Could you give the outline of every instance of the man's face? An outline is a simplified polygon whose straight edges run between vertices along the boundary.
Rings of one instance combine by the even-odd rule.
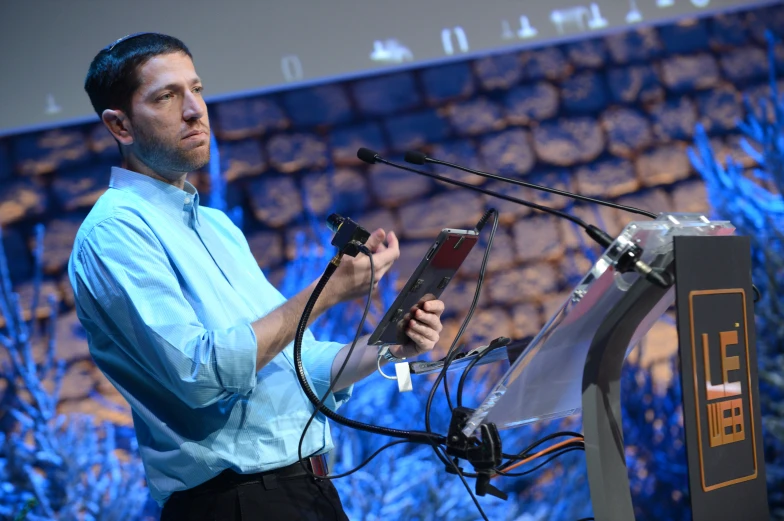
[[[130,118],[134,140],[131,146],[138,159],[164,178],[174,181],[185,173],[199,169],[210,161],[210,128],[206,105],[202,96],[202,85],[190,57],[178,52],[154,57],[146,62],[139,70],[140,85],[132,97],[132,109]]]

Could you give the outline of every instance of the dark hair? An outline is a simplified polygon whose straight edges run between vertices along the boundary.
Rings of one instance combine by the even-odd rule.
[[[181,52],[192,58],[192,54],[182,41],[173,37],[156,33],[139,33],[119,39],[100,51],[92,61],[86,77],[84,87],[99,118],[105,109],[120,109],[130,115],[131,109],[131,99],[140,84],[139,69],[150,59],[159,55]]]

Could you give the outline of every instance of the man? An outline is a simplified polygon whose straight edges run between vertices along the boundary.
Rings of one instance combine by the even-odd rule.
[[[210,128],[200,80],[195,71],[190,52],[180,40],[164,35],[146,33],[123,38],[99,52],[91,64],[84,86],[98,115],[120,146],[125,168],[113,168],[109,190],[99,199],[79,230],[68,267],[79,318],[87,331],[90,351],[98,366],[129,402],[151,495],[163,508],[162,520],[253,520],[346,519],[335,489],[329,480],[314,480],[303,471],[297,455],[298,442],[313,409],[295,376],[292,347],[296,326],[315,283],[288,301],[264,278],[242,234],[222,212],[199,206],[199,194],[186,179],[187,173],[202,167],[209,161]],[[368,257],[345,257],[320,298],[312,320],[333,304],[365,295],[371,279]],[[431,350],[440,337],[443,303],[431,300],[414,312],[405,329],[410,342],[390,349],[397,358],[408,358]],[[348,347],[329,342],[317,342],[309,331],[303,342],[303,362],[314,390],[322,397],[345,358]],[[364,339],[325,404],[334,410],[350,397],[352,384],[375,371],[377,350]],[[373,254],[377,278],[381,278],[400,255],[396,236],[378,229],[366,243]],[[333,447],[327,422],[319,415],[304,437],[303,455],[320,456]],[[305,462],[317,473],[314,457]]]

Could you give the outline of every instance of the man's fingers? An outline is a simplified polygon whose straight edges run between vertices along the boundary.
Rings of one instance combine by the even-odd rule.
[[[420,335],[429,341],[434,343],[438,341],[439,337],[438,332],[432,328],[415,320],[409,321],[409,332],[412,331]]]
[[[386,234],[383,229],[379,228],[372,232],[366,243],[367,248],[373,253],[380,251],[379,247],[386,249],[386,246],[383,246],[384,239],[386,238]]]
[[[433,348],[435,344],[434,341],[427,338],[414,330],[410,329],[406,332],[411,341],[415,343],[417,347],[417,351],[422,352],[430,350]]]
[[[433,313],[428,313],[422,310],[417,310],[414,314],[415,320],[429,327],[437,332],[441,331],[443,327],[440,321],[439,316]]]
[[[422,305],[422,309],[428,313],[432,313],[440,317],[445,310],[445,306],[443,302],[439,300],[428,300]]]

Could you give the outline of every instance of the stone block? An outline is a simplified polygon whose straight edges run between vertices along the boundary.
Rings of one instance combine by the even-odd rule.
[[[670,212],[673,210],[671,198],[663,189],[657,188],[640,192],[621,198],[616,202],[655,213],[666,212]],[[627,222],[638,219],[637,217],[627,218]]]
[[[501,307],[492,307],[485,309],[479,310],[474,316],[470,324],[462,338],[463,343],[474,348],[482,345],[486,345],[492,340],[501,336],[511,337],[512,331],[512,325],[511,318],[508,312]],[[451,335],[447,338],[443,338],[439,344],[450,345],[455,335]]]
[[[663,46],[658,34],[654,28],[647,27],[615,34],[606,37],[605,42],[611,58],[615,63],[622,64],[633,62],[645,62],[658,57],[663,53]]]
[[[355,125],[335,129],[330,132],[330,140],[331,144],[332,158],[335,164],[351,166],[363,164],[363,162],[357,158],[357,150],[362,147],[369,148],[383,154],[387,150],[386,142],[379,124],[375,122],[365,122]]]
[[[528,175],[525,180],[536,185],[557,189],[563,191],[573,191],[571,184],[571,174],[566,170],[553,170],[549,171],[540,171],[534,172]],[[557,209],[562,209],[570,205],[572,202],[571,198],[537,190],[532,190],[530,200],[535,203]]]
[[[565,45],[566,55],[573,65],[577,68],[599,68],[605,65],[607,58],[607,49],[604,40],[597,38],[592,39],[580,40]]]
[[[575,173],[575,180],[579,193],[586,196],[602,198],[613,198],[633,192],[639,189],[640,184],[636,177],[633,162],[618,158],[613,158],[595,162],[578,168]]]
[[[493,279],[489,285],[491,301],[507,306],[524,302],[533,302],[540,301],[547,295],[558,290],[560,279],[558,274],[550,262],[540,262],[515,269],[503,271],[493,275]]]
[[[569,209],[571,214],[582,219],[585,223],[594,225],[603,230],[612,236],[617,236],[626,224],[637,217],[632,214],[624,212],[602,205],[587,203],[579,203]],[[562,218],[559,223],[563,246],[570,251],[578,250],[584,255],[593,255],[588,258],[595,258],[604,250],[588,236],[584,230],[573,223]]]
[[[256,137],[238,141],[227,141],[223,142],[219,145],[220,157],[220,168],[227,183],[241,178],[256,175],[262,173],[266,168],[266,162],[260,141]]]
[[[492,196],[486,196],[486,206],[489,208],[495,208],[499,213],[499,221],[501,224],[508,225],[515,222],[520,218],[529,214],[533,211],[528,207]],[[499,181],[489,181],[483,188],[498,193],[526,201],[531,201],[533,198],[531,189],[505,182]]]
[[[732,131],[736,129],[739,121],[743,118],[744,114],[741,104],[741,97],[737,90],[730,84],[723,84],[716,88],[698,95],[697,102],[701,116],[700,122],[708,133],[712,133]]]
[[[281,265],[284,261],[283,241],[280,233],[273,231],[257,231],[247,235],[247,241],[250,249],[260,268],[267,269]]]
[[[653,143],[653,137],[649,122],[640,112],[634,109],[622,107],[614,107],[604,112],[601,117],[601,124],[607,136],[609,151],[614,154],[626,158],[634,157],[639,151],[649,148]]]
[[[0,226],[4,227],[19,220],[34,216],[40,215],[46,211],[48,202],[46,193],[39,183],[32,180],[17,180],[15,181],[4,181],[0,190]]]
[[[515,305],[512,310],[513,332],[513,338],[518,339],[535,336],[544,325],[544,321],[540,313],[539,306],[531,303]]]
[[[298,188],[292,178],[279,176],[264,176],[250,182],[248,186],[248,194],[253,214],[258,221],[269,227],[278,228],[298,219],[303,213],[302,199]]]
[[[2,246],[5,252],[9,274],[13,283],[19,283],[28,279],[33,275],[33,262],[32,257],[24,236],[20,230],[12,228],[2,228]]]
[[[649,65],[632,65],[634,66],[610,68],[607,73],[610,91],[615,101],[622,103],[633,103],[639,101],[646,103],[664,98],[664,90],[661,85],[659,78],[654,69]]]
[[[368,183],[364,175],[353,169],[341,168],[333,172],[317,173],[304,176],[302,180],[304,203],[310,212],[320,216],[335,212],[343,215],[363,210],[368,204]]]
[[[267,150],[269,161],[273,168],[284,173],[290,173],[304,169],[321,169],[326,167],[328,160],[326,143],[314,134],[296,133],[294,134],[279,134],[271,137],[267,145]]]
[[[78,401],[87,400],[94,389],[96,382],[93,377],[94,369],[94,364],[90,361],[86,360],[73,363],[69,366],[64,375],[60,392],[60,400],[67,401]]]
[[[523,68],[523,64],[518,53],[508,53],[504,54],[484,57],[474,61],[473,66],[474,72],[481,86],[484,90],[508,89],[517,84],[524,77]]]
[[[605,108],[609,101],[609,95],[608,88],[604,76],[594,71],[587,71],[572,75],[565,79],[561,85],[561,97],[564,108],[571,113],[581,114],[598,112]]]
[[[534,216],[520,220],[512,226],[515,243],[515,248],[518,260],[524,262],[536,260],[551,260],[560,258],[564,252],[564,246],[561,240],[558,222],[559,217],[549,216]]]
[[[87,340],[87,334],[78,318],[76,311],[75,309],[58,315],[56,326],[56,330],[55,357],[69,363],[84,360],[90,360],[89,350]]]
[[[118,143],[103,123],[97,123],[91,127],[88,131],[87,141],[90,152],[102,160],[120,162],[121,156]]]
[[[418,198],[427,194],[434,188],[434,183],[429,178],[412,173],[405,172],[387,165],[379,164],[374,166],[369,170],[368,181],[370,191],[383,206],[395,207],[407,201]]]
[[[331,83],[285,92],[282,97],[283,105],[293,125],[299,127],[310,127],[320,125],[333,125],[347,122],[353,118],[353,112],[344,83]]]
[[[462,318],[467,311],[469,310],[474,297],[476,286],[476,281],[474,277],[468,280],[456,280],[452,281],[442,294],[440,298],[445,304],[444,316],[449,317],[454,317],[458,315]],[[477,304],[477,309],[483,309],[487,307],[489,303],[489,292],[484,284]],[[460,269],[458,273],[464,273],[465,263]],[[405,280],[401,281],[401,287],[405,282]]]
[[[539,82],[532,84],[522,85],[511,89],[506,95],[504,101],[507,119],[511,124],[522,125],[527,125],[535,121],[540,121],[548,119],[556,115],[559,107],[559,96],[558,89],[548,82]]]
[[[477,152],[477,148],[471,140],[465,139],[444,142],[433,146],[429,155],[434,158],[477,170],[483,169],[480,163],[480,157]],[[473,185],[479,185],[485,183],[485,178],[477,175],[446,167],[438,166],[434,166],[435,170],[439,175]],[[448,188],[463,189],[449,184]]]
[[[766,79],[768,75],[768,62],[766,52],[760,48],[751,46],[747,46],[730,50],[722,53],[719,59],[722,71],[726,79],[733,83],[747,83]]]
[[[483,199],[477,194],[467,191],[452,191],[445,193],[439,194],[427,199],[410,203],[400,208],[399,212],[402,230],[405,230],[406,237],[417,239],[422,238],[435,238],[442,228],[446,227],[453,228],[474,227],[483,213]]]
[[[501,270],[507,270],[514,267],[516,263],[516,255],[514,242],[509,230],[506,227],[499,225],[491,247],[486,272],[495,272]],[[492,222],[489,222],[478,242],[464,262],[460,269],[461,276],[465,276],[472,280],[479,274],[487,243]]]
[[[690,55],[676,55],[663,60],[661,64],[662,68],[662,81],[670,90],[680,93],[694,90],[711,88],[718,84],[720,76],[718,64],[712,55],[705,53]]]
[[[399,239],[405,236],[405,231],[401,226],[397,217],[394,213],[386,209],[378,209],[358,216],[355,220],[360,223],[363,227],[371,232],[380,228],[387,232],[394,231]]]
[[[693,102],[688,97],[680,97],[659,103],[650,107],[650,113],[653,123],[653,131],[657,139],[664,142],[675,140],[685,140],[690,139],[693,134],[695,126],[697,122],[697,111]]]
[[[669,184],[688,178],[693,170],[687,155],[685,146],[676,144],[659,147],[641,155],[636,162],[637,174],[644,186],[651,186]]]
[[[659,27],[659,35],[666,52],[674,54],[684,54],[707,50],[709,46],[709,33],[708,22],[703,19],[696,19],[692,18]]]
[[[594,119],[585,117],[569,119],[565,118],[557,121],[543,123],[534,130],[533,134],[535,151],[540,160],[558,166],[569,166],[579,163],[591,161],[600,155],[605,147],[605,138],[599,125]]]
[[[467,98],[473,95],[475,88],[470,63],[466,62],[459,62],[438,66],[425,68],[420,72],[420,76],[428,103],[435,105],[451,100]]]
[[[396,74],[370,78],[357,81],[351,87],[356,104],[361,112],[370,116],[391,114],[416,107],[421,104],[421,97],[416,87],[413,75],[410,71]]]
[[[48,174],[56,170],[81,165],[88,161],[90,155],[85,135],[82,129],[78,128],[57,129],[38,133],[25,134],[17,137],[12,141],[17,171],[23,175],[37,175]]]
[[[433,108],[424,111],[393,117],[386,118],[385,125],[392,149],[401,151],[420,147],[446,138],[450,135],[449,121]]]
[[[218,103],[212,106],[214,116],[212,122],[213,131],[217,137],[223,140],[233,140],[247,138],[285,129],[289,127],[290,123],[277,101],[272,97],[259,96],[250,98],[240,98]]]
[[[489,171],[503,176],[519,176],[529,172],[535,161],[535,156],[531,147],[529,133],[522,129],[516,128],[498,134],[485,137],[480,141],[479,152],[484,164]]]
[[[697,181],[689,181],[675,185],[671,193],[673,210],[678,212],[710,214],[710,206],[704,182],[700,180]]]
[[[561,260],[558,266],[558,270],[565,283],[566,287],[570,289],[576,286],[592,268],[593,262],[580,250],[567,253]]]
[[[708,20],[709,26],[709,40],[711,48],[717,51],[725,51],[732,48],[744,45],[749,41],[749,36],[747,27],[745,21],[741,13],[723,13],[715,15]]]
[[[506,124],[499,105],[485,97],[478,97],[467,101],[452,105],[448,110],[451,124],[457,134],[466,136],[477,135],[500,130],[505,128]]]
[[[559,47],[549,46],[537,50],[526,52],[522,56],[526,77],[530,80],[546,79],[551,80],[559,80],[565,78],[571,73],[572,69],[571,65],[562,51]]]
[[[746,17],[746,22],[752,39],[761,45],[766,45],[766,31],[770,30],[775,35],[779,38],[784,37],[784,9],[782,9],[780,3],[772,6],[750,10],[745,13]]]
[[[55,178],[52,184],[52,193],[63,209],[70,211],[82,208],[91,208],[108,187],[111,174],[111,167],[107,164],[95,164],[72,172],[59,174]]]
[[[76,235],[83,220],[81,216],[64,216],[52,220],[47,223],[44,237],[44,251],[43,268],[45,273],[52,275],[61,273],[66,267],[73,248]],[[34,248],[34,241],[31,241],[31,249]]]
[[[426,240],[402,240],[400,243],[400,256],[395,262],[391,270],[395,273],[397,283],[396,287],[402,289],[432,244],[437,234],[437,233]]]

